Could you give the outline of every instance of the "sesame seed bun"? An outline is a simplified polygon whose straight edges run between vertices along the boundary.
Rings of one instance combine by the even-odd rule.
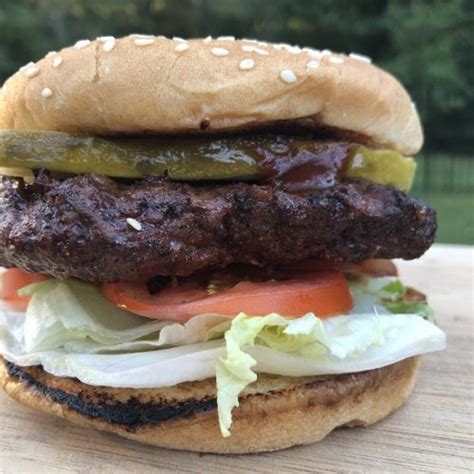
[[[423,139],[419,117],[405,89],[389,74],[370,64],[367,58],[357,55],[348,56],[278,44],[270,44],[246,40],[236,41],[232,38],[183,40],[140,35],[133,35],[123,38],[104,37],[95,41],[81,40],[75,46],[51,53],[44,58],[23,68],[6,81],[0,98],[0,127],[14,129],[38,129],[101,134],[128,133],[161,133],[210,132],[256,128],[276,122],[303,119],[307,127],[330,127],[359,134],[378,146],[386,146],[407,154],[415,154],[421,147]]]
[[[115,433],[136,441],[174,449],[221,453],[245,453],[276,450],[300,444],[308,444],[321,440],[334,429],[341,426],[365,426],[373,424],[401,406],[413,390],[420,364],[420,357],[414,357],[383,368],[363,372],[333,376],[296,378],[264,375],[260,374],[257,381],[246,389],[240,398],[240,406],[233,411],[232,435],[226,439],[221,436],[217,420],[215,380],[210,380],[180,384],[170,388],[136,390],[89,386],[75,379],[56,377],[47,373],[40,367],[21,368],[0,359],[0,383],[12,398],[29,407],[67,419],[77,424]]]

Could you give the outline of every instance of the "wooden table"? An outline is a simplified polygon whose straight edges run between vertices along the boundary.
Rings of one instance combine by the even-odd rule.
[[[392,471],[467,472],[474,470],[473,367],[473,277],[474,247],[436,245],[420,261],[399,263],[405,281],[429,294],[430,302],[437,312],[439,325],[448,333],[448,349],[444,352],[425,356],[422,374],[414,394],[407,405],[372,428],[342,429],[335,432],[319,444],[259,455],[239,456],[203,455],[165,450],[142,445],[110,435],[76,427],[65,422],[21,407],[0,393],[0,472],[16,473],[21,472],[171,472],[222,473],[254,471],[259,473],[359,471],[370,472]]]

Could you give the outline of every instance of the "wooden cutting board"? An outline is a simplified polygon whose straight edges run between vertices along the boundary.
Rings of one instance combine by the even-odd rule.
[[[0,472],[12,473],[27,472],[81,472],[85,473],[114,472],[170,472],[215,473],[248,472],[266,473],[303,472],[406,472],[411,471],[448,472],[469,472],[474,470],[474,402],[473,331],[474,247],[436,245],[419,261],[398,263],[405,282],[426,292],[437,314],[439,325],[448,333],[448,348],[445,352],[425,355],[421,377],[414,394],[408,404],[372,428],[340,429],[318,444],[258,455],[235,456],[204,455],[159,449],[142,445],[111,435],[80,428],[49,416],[42,415],[21,407],[0,392]]]

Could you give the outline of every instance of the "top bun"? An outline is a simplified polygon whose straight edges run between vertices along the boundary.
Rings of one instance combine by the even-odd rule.
[[[100,134],[127,133],[175,133],[245,129],[275,122],[302,119],[316,127],[333,127],[362,135],[377,145],[393,148],[405,154],[414,154],[421,148],[423,137],[419,117],[406,91],[394,77],[374,66],[364,56],[335,54],[330,52],[248,40],[235,40],[231,37],[196,39],[187,41],[177,38],[171,40],[161,36],[131,35],[123,38],[101,37],[95,41],[81,40],[72,47],[48,54],[43,59],[25,66],[7,80],[0,95],[0,128],[51,130]]]

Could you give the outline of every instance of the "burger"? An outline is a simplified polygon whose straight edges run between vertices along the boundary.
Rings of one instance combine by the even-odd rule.
[[[339,426],[370,426],[402,405],[413,390],[422,354],[445,348],[445,335],[435,324],[424,294],[403,285],[390,258],[415,259],[431,246],[436,228],[435,214],[427,205],[407,194],[415,172],[414,156],[424,140],[417,111],[402,85],[364,56],[228,37],[186,40],[144,35],[85,40],[23,67],[3,84],[0,100],[0,250],[2,311],[0,315],[0,380],[6,392],[20,403],[83,425],[166,448],[221,453],[257,452],[316,442]]]

